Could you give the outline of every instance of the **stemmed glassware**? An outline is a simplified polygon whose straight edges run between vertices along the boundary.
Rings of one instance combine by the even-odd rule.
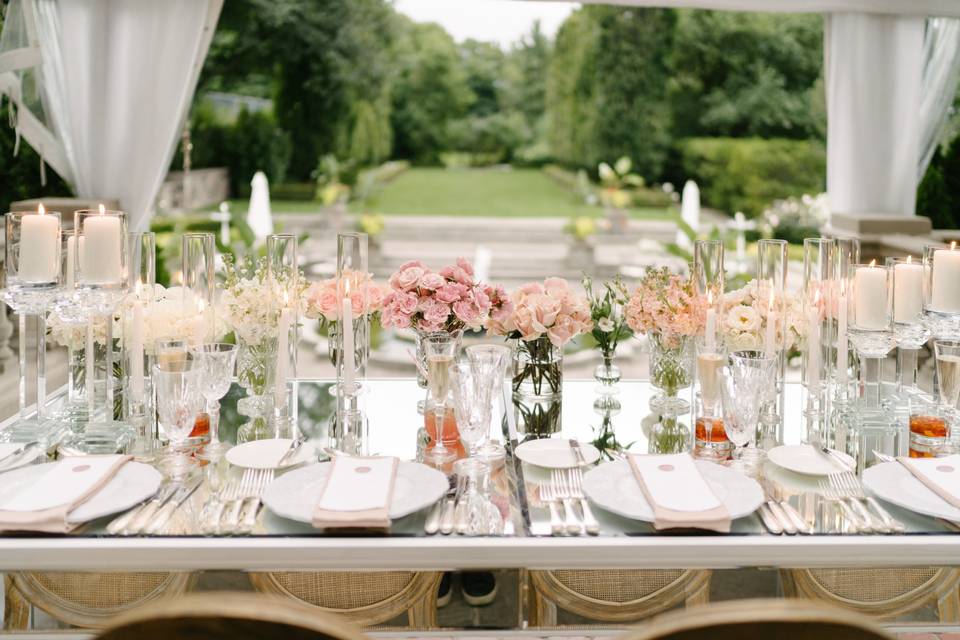
[[[849,331],[850,341],[860,356],[861,364],[862,399],[861,406],[868,409],[880,409],[881,385],[880,377],[882,361],[895,345],[893,326],[893,303],[892,268],[875,264],[874,260],[869,265],[859,264],[850,266],[850,293],[848,300]]]
[[[157,407],[160,424],[169,441],[169,455],[164,463],[169,476],[175,480],[181,480],[190,473],[193,464],[191,459],[187,454],[186,442],[195,424],[197,415],[203,410],[204,397],[200,390],[200,379],[204,374],[204,369],[195,360],[182,360],[164,369],[159,364],[154,367],[153,374],[154,387],[157,395]]]
[[[764,407],[776,399],[776,370],[779,363],[778,356],[767,354],[761,351],[740,351],[731,354],[729,364],[722,370],[720,383],[723,406],[724,428],[729,439],[735,446],[733,465],[749,475],[756,472],[764,454],[756,446],[761,411]]]
[[[237,345],[225,343],[206,343],[192,348],[191,352],[194,361],[202,372],[199,380],[200,392],[206,402],[206,411],[210,418],[210,426],[211,442],[204,447],[201,457],[208,459],[217,459],[230,448],[229,444],[221,442],[219,438],[220,408],[220,400],[229,391],[233,377],[237,353]]]
[[[932,434],[934,442],[925,442],[926,446],[939,445],[939,452],[945,452],[944,448],[952,438],[952,428],[956,423],[960,406],[960,340],[935,340],[934,345],[939,391],[940,414],[944,418],[943,427],[943,433]]]
[[[440,332],[427,335],[424,339],[426,355],[428,386],[428,392],[425,410],[434,409],[435,445],[424,453],[424,460],[438,466],[451,461],[456,457],[456,453],[444,445],[443,435],[448,396],[450,392],[450,367],[454,363],[457,341],[449,333]]]
[[[507,370],[512,360],[512,351],[508,346],[493,344],[477,344],[466,347],[465,351],[467,358],[478,374],[480,378],[488,386],[490,410],[488,419],[494,417],[493,407],[498,397],[502,397],[504,393],[503,386]],[[476,455],[483,459],[490,460],[504,457],[505,451],[501,445],[490,440],[489,426],[484,432],[482,441],[478,445]]]
[[[924,269],[923,265],[909,258],[887,258],[887,265],[892,268],[894,320],[894,332],[897,344],[897,392],[902,395],[912,396],[920,392],[917,383],[917,368],[918,352],[926,343],[930,336],[930,331],[924,322],[923,307],[923,291]]]
[[[488,436],[491,413],[490,383],[482,378],[479,371],[469,361],[450,365],[450,382],[455,415],[460,437],[467,449],[468,456],[475,457],[479,454],[478,447]]]

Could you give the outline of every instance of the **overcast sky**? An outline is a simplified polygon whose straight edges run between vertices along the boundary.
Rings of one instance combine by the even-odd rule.
[[[468,38],[498,42],[505,47],[518,40],[529,31],[534,22],[539,19],[546,34],[553,36],[563,21],[578,4],[573,2],[555,2],[508,0],[395,0],[396,9],[419,22],[438,22],[459,42]]]

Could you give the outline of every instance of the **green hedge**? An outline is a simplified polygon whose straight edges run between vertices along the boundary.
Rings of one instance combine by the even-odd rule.
[[[680,143],[683,167],[686,174],[699,184],[703,205],[730,212],[742,211],[748,216],[757,216],[776,199],[823,192],[825,185],[826,160],[824,146],[816,141],[746,138],[691,138]]]

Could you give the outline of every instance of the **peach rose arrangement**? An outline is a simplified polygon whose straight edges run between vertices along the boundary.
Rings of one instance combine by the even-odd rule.
[[[454,332],[467,328],[480,329],[489,318],[503,318],[511,312],[511,303],[502,287],[476,282],[472,265],[466,259],[458,258],[455,264],[444,267],[438,272],[434,272],[420,261],[412,261],[404,264],[389,278],[389,290],[384,297],[381,320],[384,327],[411,328],[423,332],[445,331]]]
[[[339,279],[335,277],[310,284],[304,294],[306,316],[313,319],[320,319],[322,324],[337,322],[339,317],[341,301],[341,292]],[[365,315],[374,316],[381,311],[385,295],[383,290],[373,279],[372,275],[351,271],[343,274],[342,278],[349,279],[351,304],[354,317],[360,317]]]

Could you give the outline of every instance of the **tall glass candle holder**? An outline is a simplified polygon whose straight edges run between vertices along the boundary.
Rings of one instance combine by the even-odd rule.
[[[111,453],[125,450],[133,441],[136,432],[129,425],[119,420],[121,411],[117,411],[115,378],[117,361],[114,347],[113,314],[128,290],[129,267],[127,238],[127,217],[124,212],[106,210],[102,205],[96,210],[79,210],[74,213],[74,230],[77,238],[74,272],[77,293],[86,313],[88,327],[85,350],[86,380],[89,420],[83,434],[76,434],[61,445],[61,452],[65,454],[98,453]],[[94,326],[103,326],[103,342],[99,349],[94,338]]]
[[[850,353],[848,332],[847,299],[850,290],[849,275],[850,266],[860,262],[860,240],[855,238],[834,238],[831,298],[829,306],[833,338],[830,342],[833,344],[831,368],[835,384],[834,393],[828,400],[843,402],[849,397],[850,367]]]
[[[56,295],[61,282],[61,217],[59,212],[46,212],[41,204],[37,212],[10,212],[5,215],[5,258],[6,286],[4,290],[4,300],[18,315],[19,327],[18,390],[19,418],[14,424],[0,432],[0,440],[18,442],[38,441],[49,444],[56,440],[62,432],[62,426],[58,421],[50,420],[46,414],[46,378],[45,345],[46,328],[45,315],[49,306]],[[37,350],[34,374],[29,375],[27,353],[28,319],[32,317],[35,325]],[[32,383],[35,393],[33,398],[28,398],[28,382]],[[30,405],[36,405],[35,415],[31,416]]]
[[[286,429],[286,423],[290,417],[288,384],[289,378],[296,378],[296,366],[298,335],[297,327],[299,306],[300,282],[298,260],[298,242],[296,236],[289,234],[276,234],[268,237],[266,242],[268,276],[271,282],[275,282],[274,305],[277,310],[278,318],[277,362],[274,383],[274,411],[275,429],[278,433]]]
[[[693,279],[695,292],[706,308],[704,336],[697,344],[696,380],[692,388],[692,406],[700,408],[704,413],[704,417],[712,418],[718,416],[719,394],[719,372],[724,363],[723,341],[721,329],[724,316],[723,298],[724,294],[724,246],[719,240],[697,240],[694,247]],[[697,413],[696,420],[702,417]]]
[[[896,344],[893,329],[893,271],[892,267],[877,265],[874,260],[869,265],[859,264],[850,267],[850,278],[851,288],[848,300],[849,333],[851,341],[861,360],[861,406],[868,409],[879,409],[881,405],[881,369],[883,360]]]
[[[71,230],[62,232],[61,255],[61,280],[63,284],[53,302],[50,317],[50,336],[67,348],[67,383],[66,396],[53,418],[61,422],[67,431],[77,432],[83,429],[88,420],[86,389],[85,336],[88,326],[85,310],[75,284],[75,266],[76,240],[75,233]]]
[[[337,235],[337,276],[339,305],[336,337],[338,393],[344,403],[349,405],[360,392],[369,354],[369,338],[370,326],[369,309],[368,240],[367,234],[355,232],[346,232]]]
[[[832,239],[822,238],[806,238],[804,242],[804,271],[803,310],[806,327],[806,342],[804,350],[802,374],[806,398],[804,405],[808,440],[815,441],[823,438],[822,430],[826,413],[824,380],[830,367],[831,350],[824,345],[824,335],[830,333],[824,322],[829,315],[829,306],[832,300],[832,266],[834,244]]]
[[[129,291],[122,320],[124,365],[124,414],[125,420],[137,431],[132,453],[140,458],[148,458],[154,454],[155,410],[151,375],[154,356],[147,348],[146,318],[151,312],[155,299],[156,240],[153,232],[130,232],[127,236],[129,263]]]
[[[762,239],[757,242],[757,280],[758,296],[763,306],[763,338],[762,351],[779,359],[776,369],[777,381],[775,400],[762,409],[760,420],[764,428],[775,427],[776,431],[775,438],[776,442],[783,443],[783,422],[785,398],[785,387],[784,383],[786,364],[785,341],[787,333],[786,285],[788,258],[786,240]]]
[[[183,307],[186,312],[199,318],[199,323],[194,335],[188,336],[189,340],[196,344],[213,342],[220,336],[216,336],[215,299],[216,284],[215,277],[216,253],[215,235],[211,233],[185,233],[182,238],[182,261]]]
[[[892,271],[894,332],[897,344],[897,363],[896,382],[898,395],[903,397],[920,393],[917,385],[918,353],[930,337],[930,331],[924,322],[923,307],[924,267],[920,261],[914,261],[911,255],[906,258],[887,258],[886,263]]]
[[[929,245],[924,247],[924,314],[926,323],[934,338],[943,339],[960,339],[960,289],[957,285],[960,280],[960,249],[955,241],[948,246]]]

